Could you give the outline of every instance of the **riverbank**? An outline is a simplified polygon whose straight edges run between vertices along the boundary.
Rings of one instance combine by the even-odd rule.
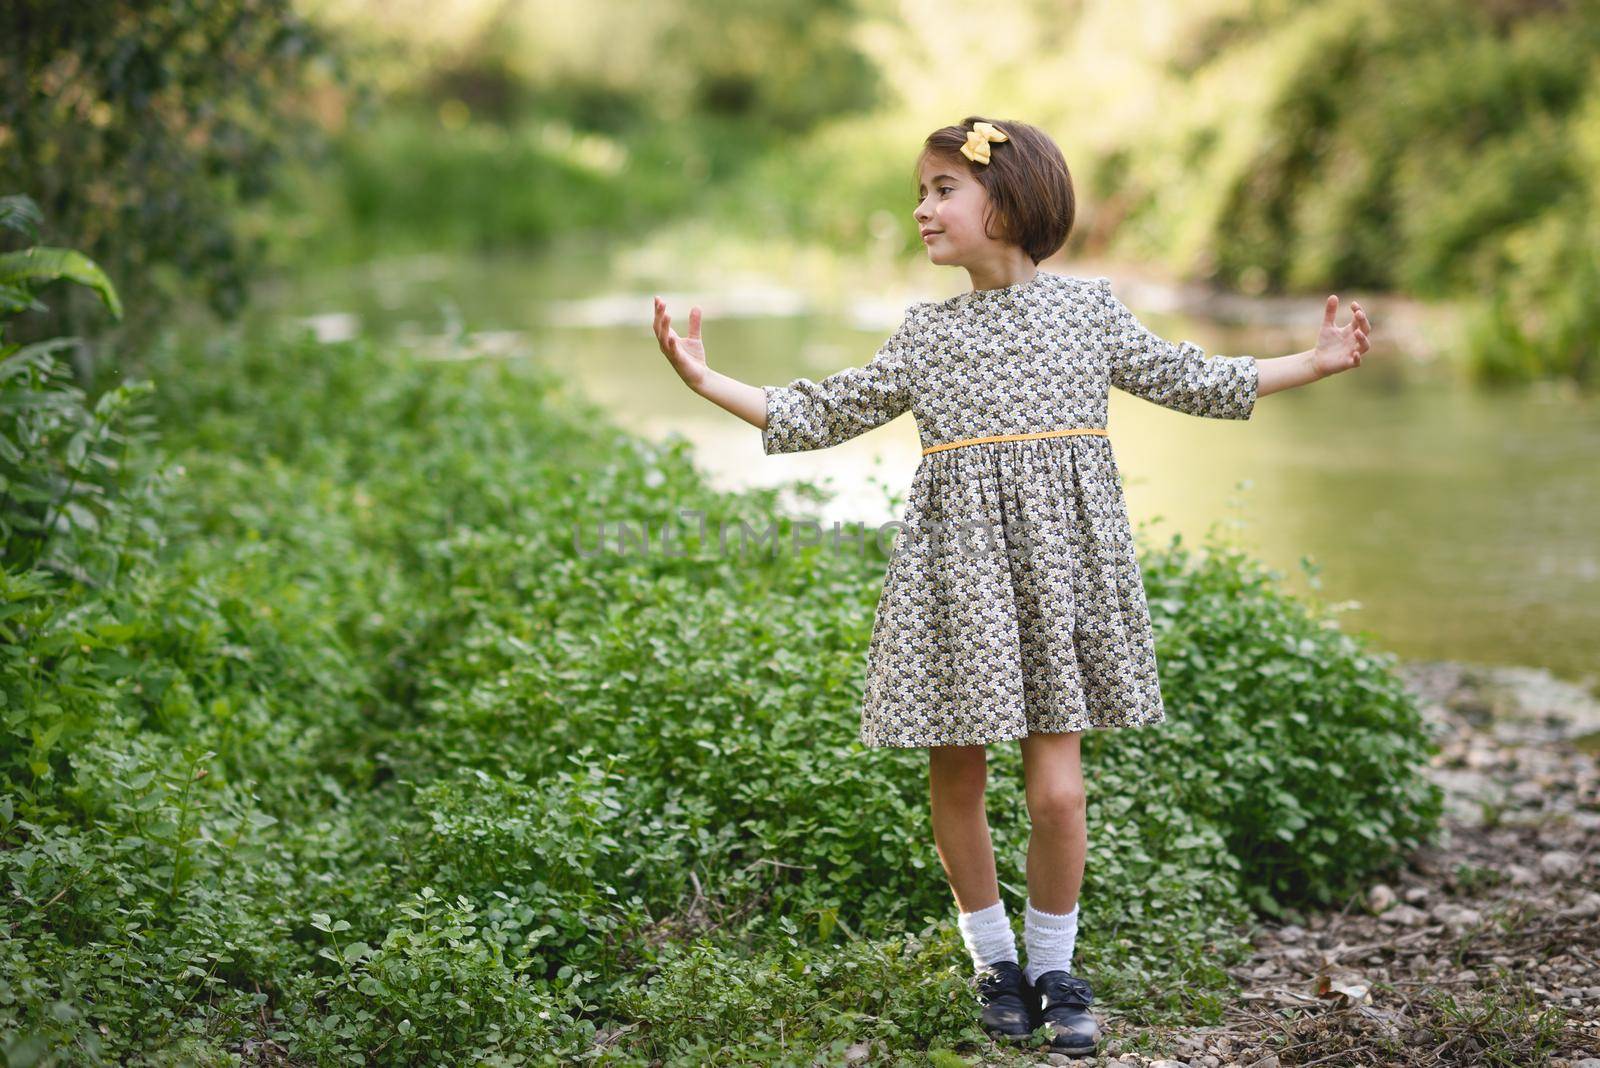
[[[1271,1068],[1292,1065],[1428,1066],[1506,1064],[1563,1068],[1600,1068],[1600,770],[1591,741],[1600,727],[1600,703],[1591,692],[1536,669],[1480,667],[1445,661],[1413,661],[1401,671],[1441,745],[1428,774],[1446,789],[1445,833],[1435,847],[1413,853],[1401,869],[1336,912],[1296,915],[1246,931],[1257,952],[1232,973],[1241,989],[1216,1028],[1158,1031],[1122,1026],[1114,1011],[1100,1011],[1107,1040],[1101,1057],[1071,1061],[1053,1054],[988,1060],[987,1064],[1065,1063],[1108,1068]]]

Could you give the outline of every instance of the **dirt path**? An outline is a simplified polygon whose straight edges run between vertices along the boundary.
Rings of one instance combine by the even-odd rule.
[[[1413,855],[1393,884],[1371,886],[1342,910],[1296,917],[1299,922],[1261,925],[1248,932],[1257,954],[1234,974],[1243,989],[1220,1027],[1153,1034],[1102,1012],[1107,1038],[1104,1056],[1074,1060],[1038,1054],[1031,1061],[1113,1068],[1275,1068],[1285,1066],[1549,1065],[1553,1068],[1600,1068],[1600,762],[1590,745],[1600,724],[1600,701],[1537,670],[1472,668],[1449,663],[1411,663],[1404,674],[1439,733],[1442,750],[1430,772],[1447,790],[1446,835],[1439,847]]]

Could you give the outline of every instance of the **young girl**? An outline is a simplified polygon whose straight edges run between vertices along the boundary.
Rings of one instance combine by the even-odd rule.
[[[1355,302],[1350,325],[1336,326],[1337,295],[1328,297],[1314,348],[1275,358],[1211,356],[1191,342],[1170,343],[1147,330],[1111,291],[1109,280],[1038,272],[1037,265],[1062,247],[1073,225],[1075,200],[1069,171],[1055,142],[1031,125],[973,118],[930,134],[917,164],[919,185],[914,215],[932,263],[966,269],[973,289],[941,302],[916,302],[867,365],[780,386],[753,387],[706,366],[699,307],[691,308],[687,337],[674,331],[663,301],[655,300],[654,329],[661,349],[687,386],[760,429],[765,454],[830,447],[912,410],[923,446],[870,634],[859,738],[867,746],[927,747],[934,840],[956,900],[959,928],[973,961],[984,1026],[995,1035],[1020,1039],[1048,1023],[1052,1050],[1092,1055],[1099,1036],[1089,982],[1071,973],[1087,841],[1079,743],[1083,730],[1157,724],[1165,720],[1148,609],[1107,424],[1108,390],[1113,387],[1202,418],[1249,419],[1257,398],[1361,366],[1371,325]],[[986,745],[1020,739],[1031,828],[1027,859],[1023,971],[1000,892],[985,807]]]

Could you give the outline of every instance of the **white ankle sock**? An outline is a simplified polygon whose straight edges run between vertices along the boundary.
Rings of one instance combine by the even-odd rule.
[[[1077,903],[1069,913],[1053,914],[1036,910],[1029,899],[1026,906],[1024,929],[1024,940],[1028,961],[1024,971],[1027,979],[1031,984],[1043,973],[1054,970],[1070,971],[1077,931],[1079,909]]]
[[[987,964],[1005,960],[1018,961],[1014,932],[1006,915],[1003,901],[998,901],[991,906],[971,912],[958,912],[958,925],[964,942],[973,960],[975,971],[980,970]]]

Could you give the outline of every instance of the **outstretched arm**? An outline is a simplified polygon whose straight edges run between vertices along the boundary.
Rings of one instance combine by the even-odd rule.
[[[654,303],[654,319],[653,328],[662,352],[684,383],[697,393],[759,429],[766,429],[767,396],[762,388],[745,383],[709,368],[700,332],[702,313],[700,306],[691,306],[688,336],[682,336],[672,329],[670,317],[661,298],[656,297]]]
[[[1361,366],[1363,355],[1369,350],[1371,325],[1357,301],[1351,301],[1352,318],[1350,323],[1342,327],[1335,324],[1338,300],[1337,294],[1327,297],[1324,316],[1314,349],[1274,358],[1258,359],[1258,396],[1304,385],[1343,371]]]
[[[663,352],[683,379],[696,392],[760,429],[763,452],[769,454],[827,448],[845,441],[901,415],[911,407],[911,391],[905,363],[914,331],[911,312],[866,366],[844,369],[819,380],[797,377],[785,385],[752,386],[707,368],[699,334],[700,308],[691,308],[689,336],[681,337],[671,330],[663,302],[656,298],[655,331]]]

